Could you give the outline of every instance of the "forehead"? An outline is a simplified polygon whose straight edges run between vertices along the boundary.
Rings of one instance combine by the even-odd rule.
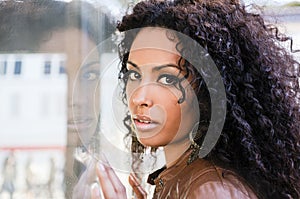
[[[170,30],[157,27],[147,27],[142,29],[141,29],[134,40],[131,47],[131,51],[136,51],[145,49],[149,49],[163,51],[174,54],[180,56],[180,55],[176,48],[176,43],[177,45],[178,40],[173,36],[174,39],[171,40],[167,35],[173,34],[171,30]]]
[[[172,41],[167,35],[170,30],[159,28],[151,27],[147,27],[149,28],[144,28],[140,30],[133,42],[130,51],[129,57],[128,59],[138,65],[153,65],[160,64],[158,65],[167,64],[177,64],[180,57],[181,57],[176,48],[177,41],[175,37]]]
[[[40,45],[39,52],[52,53],[58,52],[63,53],[67,56],[66,69],[69,76],[75,76],[81,66],[82,62],[88,58],[88,60],[95,61],[99,60],[99,55],[95,53],[91,53],[96,47],[96,45],[85,32],[76,28],[67,28],[53,31],[50,38],[46,41]]]

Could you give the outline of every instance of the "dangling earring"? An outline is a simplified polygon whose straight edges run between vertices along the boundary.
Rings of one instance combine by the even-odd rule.
[[[140,153],[140,160],[144,161],[145,157],[150,153],[151,153],[151,147],[143,146],[143,152]]]
[[[192,151],[190,155],[189,156],[187,163],[188,165],[192,163],[195,159],[197,159],[199,154],[200,148],[200,147],[194,140],[195,136],[196,137],[198,133],[198,128],[199,122],[197,122],[194,126],[192,130],[189,134],[189,138],[191,142],[190,148]]]
[[[194,140],[194,139],[197,135],[198,134],[198,130],[199,122],[196,122],[193,127],[190,133],[189,134],[189,138],[192,144],[193,144]]]
[[[140,152],[139,157],[139,158],[143,163],[145,155],[145,150],[147,149],[143,149],[143,152]]]

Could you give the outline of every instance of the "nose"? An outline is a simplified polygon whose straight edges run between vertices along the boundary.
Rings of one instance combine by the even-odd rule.
[[[147,85],[145,86],[141,86],[133,92],[131,99],[133,104],[138,107],[151,107],[153,104],[152,96],[150,90],[151,92],[151,86],[147,86]]]
[[[69,110],[76,114],[82,113],[83,112],[88,110],[84,110],[88,107],[93,104],[89,97],[92,94],[86,92],[90,90],[85,86],[87,85],[83,85],[79,82],[69,82],[68,97],[68,106]]]

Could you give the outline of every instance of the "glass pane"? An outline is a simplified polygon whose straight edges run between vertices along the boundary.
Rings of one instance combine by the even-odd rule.
[[[126,108],[122,101],[120,83],[118,79],[119,62],[117,45],[119,36],[115,31],[117,22],[127,10],[128,6],[138,1],[120,0],[79,0],[60,1],[56,0],[28,1],[17,0],[5,1],[0,1],[0,170],[4,172],[0,179],[0,186],[3,190],[0,194],[0,198],[30,198],[72,198],[73,188],[88,164],[87,160],[92,154],[94,158],[101,153],[105,155],[127,189],[128,198],[132,198],[132,191],[127,181],[131,166],[131,155],[128,148],[130,144],[126,143],[123,139],[128,131],[123,123]],[[268,1],[244,0],[245,5],[256,3],[265,6],[268,13],[265,17],[280,23],[280,27],[282,31],[293,38],[293,50],[300,49],[300,7],[287,7],[283,8],[274,6],[291,2],[283,1]],[[163,157],[158,156],[157,162],[164,162]],[[299,52],[295,56],[300,60]],[[153,188],[147,187],[150,193]]]
[[[93,62],[93,66],[86,70],[85,76],[89,78],[99,70],[100,55],[96,53],[91,57],[91,52],[97,52],[97,45],[111,36],[115,29],[116,19],[113,15],[112,7],[123,9],[124,2],[114,1],[99,4],[95,1],[86,0],[80,1],[58,1],[54,0],[32,1],[0,1],[0,96],[1,100],[0,107],[0,169],[3,173],[0,180],[0,198],[24,198],[71,198],[73,188],[85,167],[78,157],[78,147],[83,147],[83,137],[96,129],[99,112],[94,118],[94,104],[99,102],[99,95],[92,97],[91,87],[98,83],[81,81],[74,86],[83,63]],[[111,54],[111,48],[105,51]]]
[[[14,74],[16,75],[20,75],[21,73],[22,66],[22,62],[20,61],[16,61],[15,63]]]
[[[0,61],[0,75],[5,75],[6,74],[7,62],[8,61]]]

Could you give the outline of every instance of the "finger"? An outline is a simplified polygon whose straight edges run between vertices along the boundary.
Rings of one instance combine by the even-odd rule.
[[[84,188],[84,193],[82,199],[90,199],[91,198],[91,194],[90,187],[89,185],[86,185],[84,186],[85,190]]]
[[[112,184],[111,180],[110,180],[107,172],[105,166],[101,163],[99,162],[97,165],[96,173],[98,177],[102,190],[103,194],[105,199],[110,199],[117,198],[117,196],[113,185]]]
[[[124,186],[118,177],[113,169],[109,166],[108,167],[106,163],[105,165],[105,168],[108,173],[108,176],[111,181],[113,186],[114,186],[114,188],[118,195],[122,196],[126,194],[126,190]]]
[[[87,165],[86,169],[82,175],[80,177],[77,183],[74,187],[73,192],[73,199],[77,198],[80,199],[86,198],[90,199],[90,184],[95,181],[95,161],[91,160],[90,159],[87,163]]]
[[[91,158],[86,164],[86,168],[82,175],[81,175],[77,184],[88,184],[92,182],[91,179],[94,175],[95,177],[95,160],[94,162]]]
[[[100,156],[106,171],[107,171],[109,179],[110,179],[114,188],[117,193],[118,196],[121,197],[125,195],[126,195],[126,190],[124,186],[120,180],[119,179],[115,172],[110,165],[104,153],[101,153]]]
[[[90,186],[86,185],[81,185],[76,188],[74,188],[72,199],[90,199]]]
[[[129,183],[133,189],[134,193],[135,193],[137,198],[139,199],[143,199],[147,198],[147,193],[142,187],[139,182],[133,174],[131,173],[129,176]]]
[[[85,198],[86,193],[88,188],[89,188],[87,184],[85,183],[86,179],[86,173],[83,173],[80,178],[76,185],[74,186],[72,199],[80,199]]]
[[[96,170],[96,161],[93,159],[92,159],[88,162],[87,169],[86,178],[86,182],[87,184],[91,184],[91,183],[95,182]]]
[[[99,186],[97,183],[94,183],[91,187],[91,199],[101,199],[100,187]]]

